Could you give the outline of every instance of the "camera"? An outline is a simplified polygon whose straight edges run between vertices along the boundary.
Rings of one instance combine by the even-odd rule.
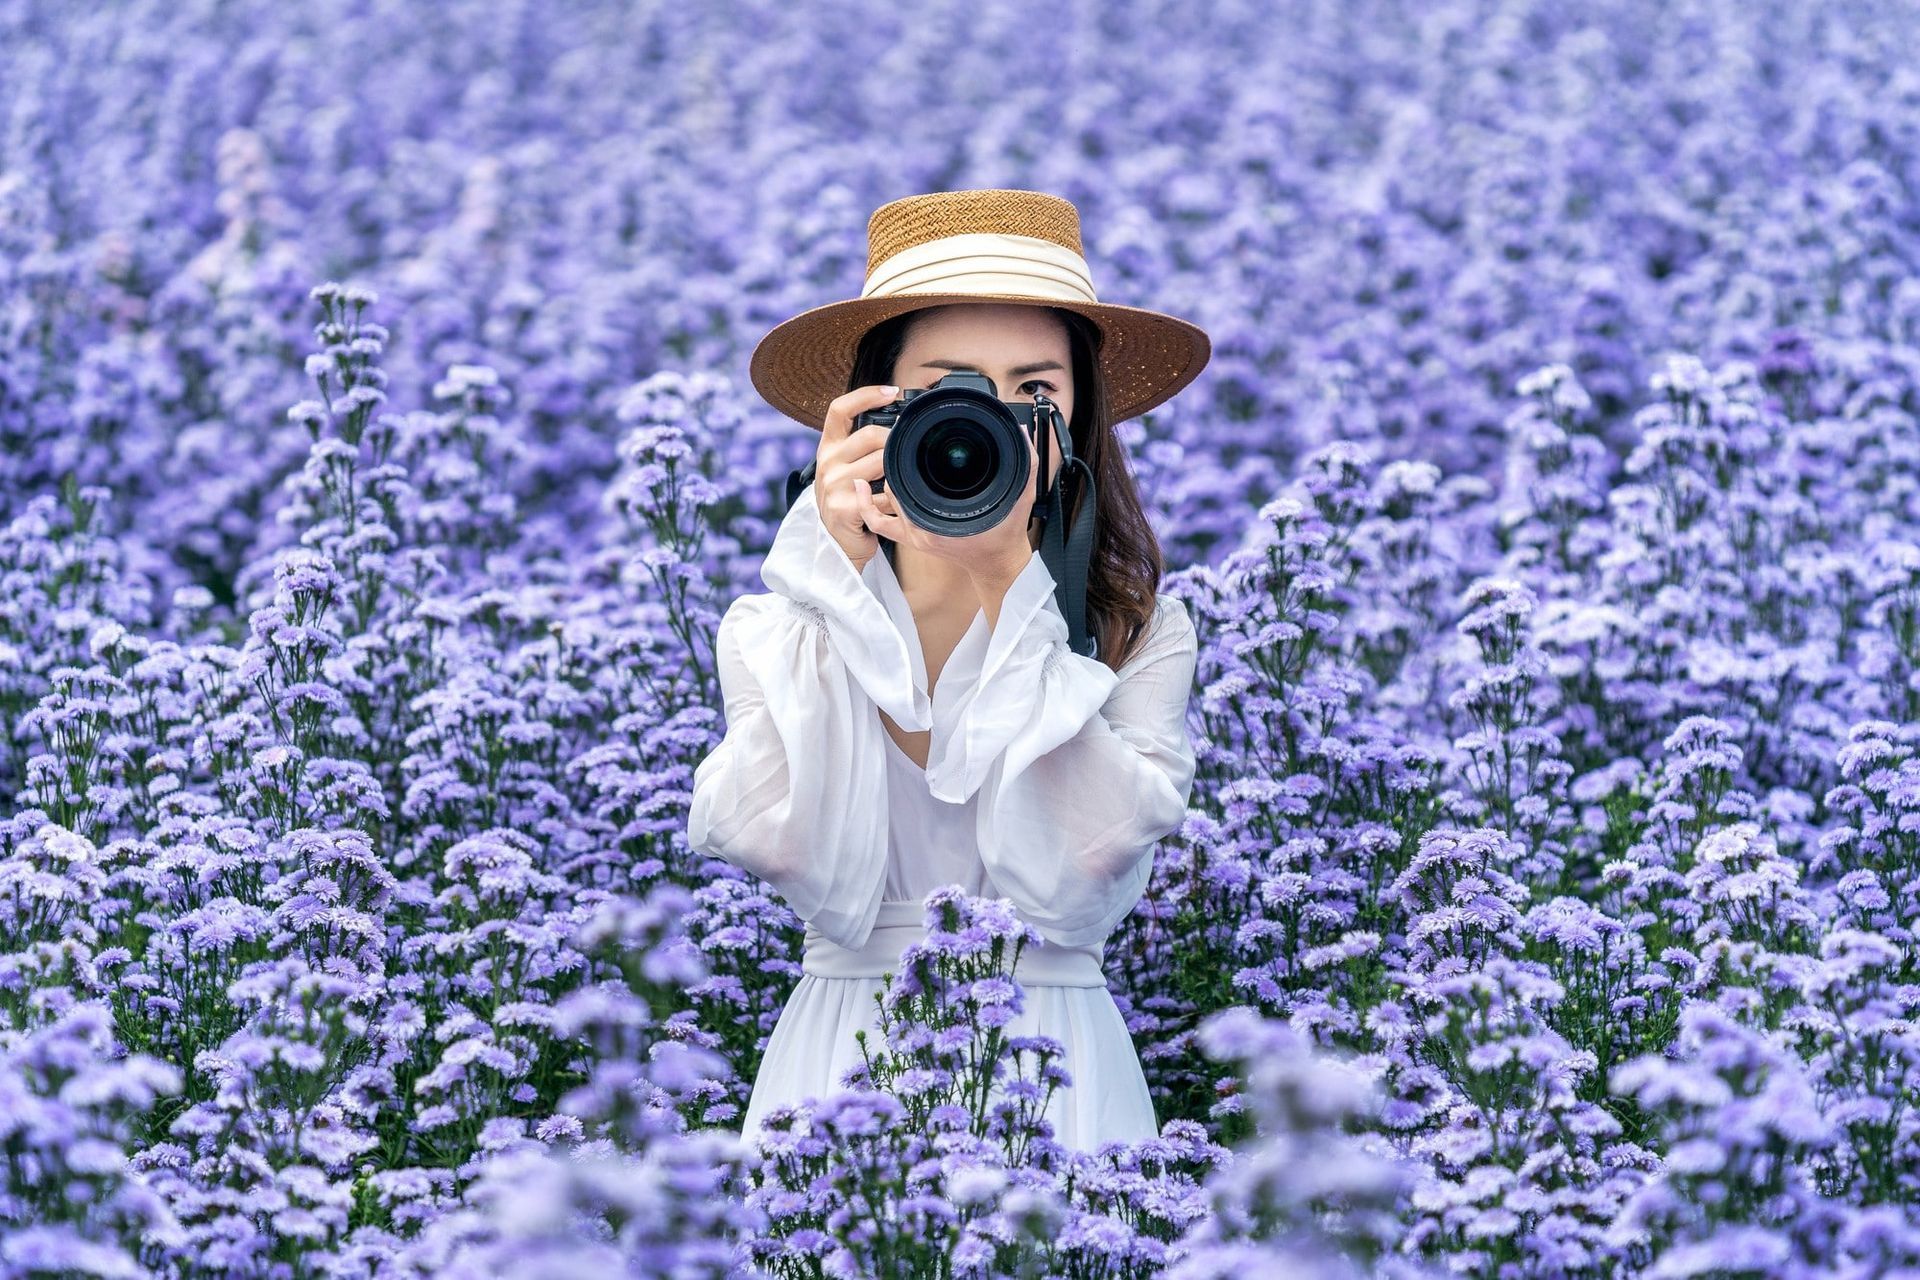
[[[1071,457],[1067,426],[1056,404],[1040,395],[1033,403],[1000,401],[993,381],[983,373],[962,371],[948,374],[929,388],[908,390],[890,404],[858,414],[853,428],[876,423],[891,428],[884,450],[884,478],[872,484],[877,493],[890,484],[899,512],[918,526],[945,537],[967,536],[991,529],[1007,518],[1029,483],[1028,443],[1032,441],[1042,464],[1035,511],[1047,495],[1046,454],[1037,431],[1053,431],[1061,460]]]
[[[968,536],[993,528],[1008,517],[1029,482],[1029,446],[1041,460],[1032,517],[1042,526],[1038,553],[1054,581],[1054,596],[1067,623],[1070,651],[1095,658],[1100,646],[1086,603],[1097,503],[1094,474],[1087,461],[1074,455],[1068,424],[1058,406],[1044,395],[1029,403],[1000,401],[991,378],[973,371],[952,372],[927,389],[906,391],[889,404],[857,415],[853,429],[873,423],[890,427],[883,455],[883,478],[869,482],[876,493],[892,483],[897,509],[917,525],[942,536]],[[816,459],[788,473],[785,502],[789,512],[815,476]],[[1050,483],[1048,451],[1040,447],[1040,430],[1053,431],[1060,483]],[[1066,483],[1073,470],[1080,472],[1076,483]],[[1072,510],[1071,530],[1064,527]]]

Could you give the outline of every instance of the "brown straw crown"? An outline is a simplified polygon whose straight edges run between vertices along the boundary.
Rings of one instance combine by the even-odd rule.
[[[950,235],[986,230],[1025,235],[1052,241],[1077,254],[1083,254],[1077,209],[1066,199],[1035,193],[991,189],[938,193],[901,199],[882,206],[870,217],[867,272],[870,277],[884,261],[902,250]],[[1023,200],[1008,200],[1007,196],[1028,196]]]

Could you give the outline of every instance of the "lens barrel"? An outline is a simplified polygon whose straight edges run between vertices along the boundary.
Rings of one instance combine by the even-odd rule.
[[[1029,443],[1033,426],[1033,405],[1009,405],[998,398],[993,382],[984,374],[963,371],[949,374],[924,391],[906,393],[898,409],[878,411],[875,420],[884,422],[889,412],[894,418],[883,457],[886,483],[904,517],[941,536],[966,536],[990,530],[1007,518],[1029,483]]]

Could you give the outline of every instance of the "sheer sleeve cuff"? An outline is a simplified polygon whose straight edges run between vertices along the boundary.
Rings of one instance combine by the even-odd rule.
[[[931,702],[915,677],[911,650],[875,587],[879,569],[871,562],[859,571],[822,523],[813,484],[809,484],[798,496],[781,523],[760,571],[763,583],[824,627],[836,653],[869,698],[905,730],[928,730],[932,724]]]
[[[932,725],[926,774],[931,794],[946,803],[963,803],[980,788],[993,764],[1016,738],[1021,739],[1024,754],[1034,758],[1073,738],[1102,707],[1118,682],[1118,675],[1102,661],[1073,653],[1068,646],[1069,628],[1054,596],[1056,582],[1037,551],[1007,590],[976,678],[951,691],[951,709]]]

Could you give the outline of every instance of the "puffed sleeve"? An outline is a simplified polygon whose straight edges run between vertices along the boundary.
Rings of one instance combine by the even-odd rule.
[[[695,769],[688,821],[688,844],[769,882],[800,917],[842,946],[859,947],[874,926],[884,885],[888,824],[884,745],[877,706],[906,728],[929,729],[932,710],[908,646],[875,590],[875,568],[858,571],[823,526],[809,485],[784,517],[760,572],[771,593],[744,595],[731,602],[717,630],[715,651],[726,721],[724,738]]]
[[[978,846],[989,877],[1046,939],[1068,947],[1096,944],[1132,909],[1147,885],[1155,844],[1183,822],[1196,766],[1185,718],[1196,664],[1197,635],[1182,601],[1159,596],[1148,639],[1118,671],[1067,648],[1068,625],[1054,598],[1054,580],[1037,553],[1008,590],[975,677],[968,680],[960,663],[950,704],[942,676],[942,713],[931,729],[927,781],[934,796],[955,804],[979,792],[975,818]]]

